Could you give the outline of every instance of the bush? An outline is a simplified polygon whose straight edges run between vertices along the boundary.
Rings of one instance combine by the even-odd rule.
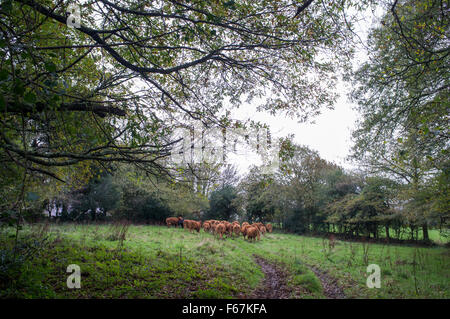
[[[209,197],[210,208],[207,214],[206,219],[215,219],[230,220],[232,216],[236,215],[238,213],[238,209],[236,201],[238,197],[237,191],[234,186],[227,185],[219,189],[212,192],[210,198]]]
[[[41,287],[40,283],[41,279],[41,275],[33,264],[33,260],[44,250],[48,247],[48,242],[47,227],[43,226],[17,242],[16,246],[1,245],[5,247],[0,250],[0,297],[8,296],[9,297],[19,298],[28,297],[22,295],[22,288],[25,287],[35,292],[36,295],[41,295],[45,291],[40,292]]]
[[[283,228],[289,232],[293,232],[298,234],[302,234],[306,233],[309,229],[308,228],[309,224],[307,220],[305,215],[305,211],[298,209],[288,215],[283,224]]]

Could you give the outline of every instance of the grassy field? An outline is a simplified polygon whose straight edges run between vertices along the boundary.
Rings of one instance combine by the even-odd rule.
[[[429,239],[434,242],[441,245],[448,243],[450,239],[450,234],[447,230],[442,233],[438,230],[434,229],[430,229],[432,230],[429,230]],[[409,228],[406,232],[404,229],[401,233],[400,239],[403,240],[410,240],[411,238],[411,232]],[[421,241],[423,238],[423,232],[421,228],[419,231],[418,229],[418,237]],[[379,233],[380,238],[386,238],[384,229],[381,229],[380,234]],[[391,228],[390,231],[391,237],[395,232],[395,230]]]
[[[286,284],[292,288],[291,298],[326,298],[323,281],[311,269],[321,270],[344,292],[346,298],[450,298],[450,250],[443,247],[422,247],[358,243],[336,241],[334,247],[325,239],[278,233],[267,234],[259,242],[251,243],[239,238],[220,240],[208,233],[190,233],[186,230],[154,226],[130,226],[123,241],[117,239],[118,229],[111,225],[84,225],[70,224],[46,226],[40,224],[24,227],[19,236],[20,249],[15,259],[11,249],[14,243],[14,229],[3,229],[1,235],[0,298],[244,298],[252,295],[252,291],[264,282],[264,274],[255,260],[256,255],[280,267],[288,274]],[[381,269],[381,288],[369,289],[366,284],[368,264],[378,264]],[[66,281],[70,274],[65,271],[70,263],[81,267],[81,289],[67,289]]]

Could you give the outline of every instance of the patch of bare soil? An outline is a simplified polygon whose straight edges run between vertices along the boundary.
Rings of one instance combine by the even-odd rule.
[[[339,286],[337,282],[337,279],[330,276],[326,273],[326,272],[314,267],[309,267],[315,274],[320,280],[323,288],[323,292],[326,297],[332,299],[345,299],[346,297],[343,291]]]
[[[258,299],[287,299],[291,297],[292,290],[287,284],[287,280],[288,274],[280,267],[258,256],[254,256],[256,263],[260,265],[261,269],[264,274],[264,278],[262,283],[256,288],[250,296],[247,296],[247,298]]]
[[[254,258],[264,274],[264,278],[261,284],[248,296],[240,296],[240,298],[263,299],[287,299],[292,298],[293,288],[288,286],[287,282],[288,280],[288,274],[283,268],[260,257],[255,255]],[[342,289],[339,285],[336,278],[330,276],[326,272],[314,267],[310,266],[310,268],[320,280],[323,288],[323,293],[327,298],[334,299],[345,299],[346,297]]]

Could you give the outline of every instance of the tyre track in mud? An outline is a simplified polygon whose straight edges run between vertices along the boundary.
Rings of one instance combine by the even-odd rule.
[[[287,284],[287,280],[289,275],[283,268],[261,257],[254,255],[255,262],[260,266],[262,271],[264,274],[264,279],[256,289],[248,296],[241,296],[241,298],[264,299],[287,299],[292,298],[292,294],[294,289]],[[318,268],[311,266],[307,266],[320,280],[323,290],[323,294],[326,298],[333,299],[345,299],[346,297],[342,289],[338,284],[337,280]]]
[[[336,279],[328,275],[327,272],[323,271],[318,268],[312,267],[313,266],[308,266],[309,269],[318,277],[321,282],[323,290],[323,293],[327,298],[332,299],[345,299],[346,297],[342,289],[338,284]]]
[[[261,268],[262,272],[264,273],[264,277],[263,281],[253,292],[248,298],[257,299],[289,299],[291,296],[292,288],[287,285],[287,280],[288,274],[280,267],[260,257],[255,255],[254,258],[256,262]]]

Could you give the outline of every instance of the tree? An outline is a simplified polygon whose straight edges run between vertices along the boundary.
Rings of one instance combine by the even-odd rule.
[[[312,0],[300,4],[290,1],[197,1],[185,2],[169,0],[156,3],[152,1],[62,1],[6,0],[1,3],[0,52],[2,58],[0,67],[1,149],[2,159],[36,174],[44,174],[65,181],[68,168],[85,161],[110,162],[131,162],[153,174],[169,174],[158,160],[169,155],[174,141],[166,138],[172,129],[186,117],[224,125],[217,115],[224,106],[223,99],[229,99],[234,107],[241,104],[243,95],[249,99],[261,95],[264,90],[273,93],[260,108],[276,112],[284,112],[304,117],[317,113],[320,106],[330,106],[335,97],[331,89],[335,82],[333,71],[343,65],[351,50],[346,40],[351,34],[343,22],[353,22],[342,9],[352,5],[362,7],[349,0],[323,5]],[[80,7],[80,26],[70,27],[66,13],[69,4]],[[320,82],[303,75],[310,73],[322,78]]]
[[[448,38],[449,26],[445,2],[439,1],[397,1],[383,2],[386,12],[382,17],[380,25],[372,29],[369,38],[369,60],[354,75],[355,88],[351,95],[359,104],[359,110],[363,117],[353,135],[355,142],[352,157],[357,161],[367,167],[370,173],[394,177],[406,185],[403,200],[407,203],[405,212],[411,223],[411,227],[421,226],[425,237],[427,237],[430,220],[422,200],[422,189],[441,173],[448,159],[448,139],[450,135],[448,129],[448,72],[450,48]]]
[[[367,147],[372,143],[395,137],[400,137],[407,132],[413,130],[420,131],[422,143],[432,145],[435,150],[446,150],[445,142],[449,136],[445,118],[448,111],[448,97],[449,35],[448,11],[444,2],[423,0],[405,1],[383,1],[386,12],[381,19],[380,25],[371,29],[368,42],[369,60],[360,67],[354,75],[354,89],[351,96],[360,104],[359,111],[364,115],[357,134],[368,135],[365,141]],[[443,155],[436,151],[435,156]]]
[[[220,179],[220,183],[222,187],[227,186],[225,185],[237,186],[239,182],[240,177],[238,173],[237,167],[231,164],[227,164],[223,169],[221,173]]]
[[[359,189],[354,192],[350,192],[328,204],[327,211],[327,221],[344,228],[343,232],[352,235],[359,236],[362,232],[370,237],[372,233],[374,238],[378,238],[379,226],[384,226],[387,240],[391,239],[389,230],[391,226],[397,226],[396,222],[398,222],[400,217],[396,212],[395,207],[398,204],[396,198],[398,185],[392,180],[381,177],[368,177],[363,179]]]
[[[211,219],[230,220],[235,218],[238,214],[238,208],[237,203],[238,195],[236,190],[234,186],[229,185],[225,185],[225,186],[216,190],[211,193],[209,200],[210,207],[206,217],[207,219]]]
[[[121,199],[121,193],[118,186],[114,184],[112,176],[108,174],[103,174],[103,176],[96,177],[91,180],[86,187],[74,191],[72,198],[67,198],[71,206],[69,211],[68,207],[63,209],[63,219],[77,220],[79,221],[85,219],[89,213],[92,221],[103,220],[106,218],[108,213],[118,207]]]
[[[276,183],[273,175],[267,174],[263,174],[260,168],[255,166],[251,168],[249,173],[243,178],[239,184],[239,188],[241,192],[243,201],[243,208],[245,212],[245,220],[256,222],[262,222],[273,221],[277,206],[277,199],[275,195]]]
[[[280,178],[282,184],[288,186],[287,188],[290,193],[291,200],[295,201],[296,213],[292,220],[295,223],[301,223],[305,231],[313,230],[317,231],[324,226],[324,218],[320,211],[322,198],[322,191],[324,187],[326,173],[338,167],[321,158],[317,152],[305,146],[295,145],[291,158],[287,160],[281,171]]]

